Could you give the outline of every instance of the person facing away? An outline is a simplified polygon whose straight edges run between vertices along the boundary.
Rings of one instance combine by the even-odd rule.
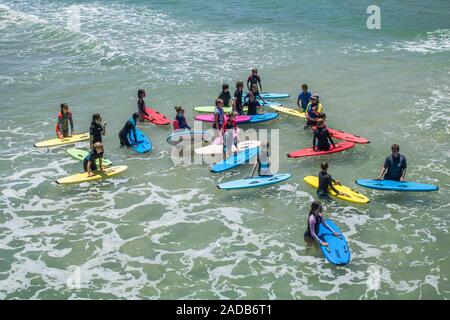
[[[181,129],[187,129],[191,130],[191,128],[187,123],[187,121],[184,113],[186,112],[182,106],[175,106],[176,115],[175,120],[178,121],[178,128]]]
[[[342,184],[338,181],[333,179],[331,175],[327,172],[328,168],[328,163],[326,162],[322,162],[321,165],[321,170],[318,174],[318,182],[317,195],[320,197],[325,197],[329,195],[329,190],[330,190],[334,191],[337,195],[341,195],[345,196],[346,194],[343,193],[338,191],[333,185],[333,184],[340,185]]]
[[[139,89],[138,91],[137,98],[138,96],[137,105],[138,113],[139,117],[139,121],[142,122],[144,121],[144,116],[146,116],[152,118],[147,112],[146,109],[146,107],[144,99],[146,96],[146,91],[143,89]]]
[[[230,155],[233,148],[233,144],[235,146],[236,150],[233,154],[237,154],[237,145],[238,143],[237,138],[238,140],[237,133],[237,126],[235,118],[236,114],[232,112],[230,112],[227,119],[223,125],[221,129],[222,138],[223,144],[223,158],[224,160]]]
[[[88,176],[92,176],[94,175],[92,171],[94,171],[98,170],[96,163],[97,159],[99,163],[100,170],[103,171],[103,163],[102,163],[104,152],[103,144],[100,142],[96,142],[93,146],[92,150],[86,155],[83,161],[83,166],[84,172],[87,172]]]
[[[256,89],[258,89],[258,88],[258,84],[261,92],[262,92],[261,78],[260,77],[258,74],[258,72],[257,68],[252,68],[251,73],[248,78],[247,81],[247,89],[250,91],[253,85],[257,85]]]
[[[308,87],[307,84],[302,84],[302,90],[299,95],[297,101],[297,105],[301,111],[305,112],[308,105],[310,101],[310,99],[312,95],[310,91],[308,91]]]
[[[392,154],[385,159],[384,164],[379,175],[375,180],[382,180],[384,175],[384,180],[404,181],[405,176],[407,168],[407,164],[405,156],[399,153],[400,148],[398,144],[393,144],[391,147]]]
[[[229,107],[230,106],[231,98],[231,94],[229,91],[229,85],[227,84],[223,84],[222,86],[222,90],[218,97],[220,99],[222,99],[225,107]]]
[[[307,229],[304,234],[304,241],[309,244],[316,242],[323,246],[328,246],[328,243],[323,241],[318,237],[319,229],[320,224],[324,225],[327,229],[331,231],[335,236],[339,236],[339,233],[335,232],[326,222],[323,216],[323,209],[322,205],[320,201],[312,202],[307,221]]]
[[[104,136],[106,132],[105,130],[106,126],[106,123],[102,121],[101,115],[99,114],[94,114],[92,117],[92,121],[91,123],[89,133],[90,131],[90,148],[92,149],[94,144],[98,142],[102,143],[102,136]]]
[[[256,97],[253,91],[249,91],[249,95],[244,104],[243,105],[248,107],[247,115],[256,115],[261,107],[261,106]]]
[[[251,175],[247,178],[252,178],[257,170],[258,172],[258,176],[273,176],[273,174],[270,169],[270,151],[269,153],[270,146],[269,142],[266,142],[261,144],[260,150],[257,155],[257,161],[254,166]]]
[[[57,115],[57,119],[58,121],[56,127],[56,134],[59,139],[60,139],[74,135],[75,133],[73,122],[73,118],[72,113],[68,104],[63,102],[60,106],[60,110]],[[70,127],[70,135],[69,132],[69,125]]]
[[[305,127],[316,125],[318,113],[319,114],[323,112],[323,107],[319,100],[319,96],[317,94],[313,94],[315,95],[312,95],[306,109],[306,117],[307,119]]]
[[[313,150],[323,150],[325,151],[330,149],[330,143],[332,144],[335,149],[337,147],[336,146],[328,130],[325,126],[323,119],[319,119],[317,122],[317,127],[313,132]]]
[[[139,119],[139,115],[138,113],[134,113],[130,119],[126,122],[124,126],[119,133],[120,145],[122,147],[124,146],[131,147],[131,144],[128,138],[130,135],[130,139],[132,133],[134,137],[133,141],[135,146],[136,145],[138,140],[137,139],[136,127]]]
[[[243,115],[243,101],[242,103],[243,98],[243,94],[244,82],[242,81],[237,81],[236,84],[236,90],[234,94],[233,102],[234,110],[238,115]]]

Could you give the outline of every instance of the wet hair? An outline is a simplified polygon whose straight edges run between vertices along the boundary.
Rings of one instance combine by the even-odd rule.
[[[132,118],[135,119],[139,118],[139,115],[136,111],[134,114],[133,112]]]
[[[101,120],[101,118],[100,114],[96,113],[97,114],[93,114],[92,118],[92,122],[95,122],[97,120]]]
[[[61,103],[60,108],[61,113],[62,113],[64,109],[69,109],[69,105],[66,103]]]
[[[308,89],[308,85],[306,84],[302,84],[302,90],[304,88]]]
[[[316,210],[322,207],[322,203],[319,201],[315,201],[311,203],[311,208],[309,214],[309,215],[313,214]]]
[[[394,151],[395,150],[396,151],[400,151],[400,146],[398,144],[394,144],[391,146],[391,150]]]
[[[219,98],[218,97],[215,101],[215,103],[216,107],[220,102],[223,102],[223,100]]]
[[[185,111],[184,110],[182,106],[176,106],[174,107],[177,113],[181,111]]]
[[[255,67],[250,70],[253,72],[258,72],[258,71],[256,67]]]
[[[320,119],[326,119],[326,114],[321,112],[322,113],[320,113],[316,116]]]
[[[142,99],[145,94],[146,93],[144,89],[140,89],[139,88],[138,93],[137,95],[139,99]]]
[[[225,84],[222,85],[222,90],[229,89],[229,85],[225,83]]]
[[[241,87],[239,86],[244,87],[244,82],[239,80],[239,81],[236,82],[236,88]]]
[[[327,171],[328,167],[328,163],[326,162],[321,162],[321,166],[320,164],[322,170],[325,171]]]

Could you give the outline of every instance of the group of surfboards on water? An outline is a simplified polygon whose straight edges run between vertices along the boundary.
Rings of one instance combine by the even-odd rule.
[[[323,106],[318,95],[310,92],[307,84],[302,84],[295,108],[287,108],[266,98],[287,98],[290,94],[263,93],[261,79],[256,68],[253,68],[247,80],[246,86],[248,91],[244,94],[244,81],[236,81],[235,95],[231,96],[228,84],[224,84],[212,107],[195,107],[193,111],[213,113],[194,117],[196,120],[210,122],[214,131],[213,141],[210,146],[194,149],[199,154],[213,154],[221,151],[224,160],[211,166],[211,172],[222,172],[249,162],[250,158],[257,157],[250,175],[243,179],[226,182],[218,185],[219,189],[230,190],[260,187],[282,182],[290,178],[291,174],[275,174],[271,172],[270,145],[268,141],[251,141],[239,142],[239,123],[250,124],[273,120],[278,117],[278,113],[263,113],[263,108],[269,106],[277,111],[304,119],[304,129],[312,131],[313,136],[312,147],[288,153],[288,157],[293,158],[326,154],[350,149],[357,143],[370,143],[365,138],[329,128]],[[56,139],[50,140],[35,144],[36,147],[48,147],[90,140],[90,151],[70,149],[66,151],[75,158],[81,160],[84,173],[71,176],[57,180],[59,184],[76,183],[100,179],[117,174],[126,170],[126,166],[105,168],[105,164],[109,166],[111,162],[104,158],[103,137],[106,133],[106,124],[98,112],[92,116],[89,133],[77,136],[74,129],[72,112],[68,104],[62,103],[57,116]],[[350,252],[344,236],[331,220],[324,218],[322,202],[314,201],[311,205],[307,220],[307,229],[304,234],[304,239],[307,244],[318,242],[326,258],[334,264],[343,265],[350,261]],[[400,153],[399,144],[392,144],[391,153],[385,160],[378,177],[373,180],[356,180],[357,184],[373,189],[407,191],[431,191],[439,189],[431,184],[404,183],[407,168],[406,157]],[[140,122],[149,121],[157,125],[169,125],[171,121],[163,115],[145,104],[146,92],[139,88],[137,95],[137,110],[126,122],[118,134],[120,146],[131,148],[138,152],[147,152],[152,150],[151,141],[137,128]],[[304,181],[316,188],[318,198],[322,200],[331,196],[357,203],[368,203],[370,199],[354,190],[344,186],[328,173],[328,162],[321,162],[318,176],[305,176]],[[168,142],[175,145],[184,139],[191,143],[190,136],[195,134],[186,118],[183,106],[177,105],[172,123],[174,130]],[[335,144],[333,137],[346,141]]]

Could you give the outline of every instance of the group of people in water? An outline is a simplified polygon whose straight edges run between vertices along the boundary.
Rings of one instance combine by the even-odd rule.
[[[212,125],[217,137],[220,137],[223,144],[223,159],[229,158],[233,149],[236,154],[238,150],[238,146],[236,116],[245,115],[243,107],[247,107],[246,115],[255,115],[262,112],[263,106],[266,102],[261,95],[262,89],[261,79],[256,68],[253,68],[246,84],[248,91],[244,96],[244,81],[236,81],[236,89],[232,98],[230,93],[228,84],[223,84],[222,89],[215,101],[214,120]],[[311,128],[313,132],[313,150],[329,150],[331,146],[336,147],[334,142],[326,126],[326,116],[318,95],[309,92],[307,84],[303,84],[297,100],[298,111],[305,113],[306,119],[304,128]],[[103,170],[102,162],[104,151],[102,138],[106,133],[106,124],[99,114],[93,114],[90,129],[90,151],[83,160],[83,169],[89,175],[93,175],[95,170]],[[145,101],[146,91],[139,88],[137,96],[137,110],[125,124],[118,134],[121,147],[130,147],[138,141],[136,129],[139,122],[143,122],[144,118],[152,119],[151,115],[146,111]],[[399,145],[395,144],[391,147],[392,153],[385,160],[377,179],[404,181],[407,166],[405,156],[399,153],[400,149]],[[338,236],[326,223],[323,217],[323,207],[320,201],[314,201],[308,214],[307,229],[303,237],[307,243],[317,242],[324,246],[328,245],[317,236],[319,224],[322,224],[331,231]],[[337,190],[334,185],[340,185],[339,181],[333,179],[328,172],[328,163],[322,161],[318,175],[319,182],[317,192],[318,198],[328,198],[330,190],[339,195],[345,195]],[[64,138],[75,134],[72,113],[68,104],[62,103],[57,118],[56,134],[58,138]],[[257,160],[249,177],[253,177],[257,171],[258,176],[272,176],[273,174],[270,169],[270,147],[269,142],[262,142],[257,156]],[[174,129],[191,129],[186,119],[184,108],[178,105],[175,109]],[[226,114],[224,108],[230,109]],[[96,163],[98,159],[99,168]]]

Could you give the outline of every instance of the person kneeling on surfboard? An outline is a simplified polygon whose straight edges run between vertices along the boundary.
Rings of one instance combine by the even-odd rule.
[[[258,114],[258,109],[262,108],[261,107],[260,103],[257,100],[255,95],[253,91],[251,91],[250,90],[248,100],[247,98],[243,106],[248,106],[247,116],[248,115],[254,115]]]
[[[131,147],[131,145],[128,138],[129,134],[132,132],[134,136],[134,141],[137,142],[137,137],[136,128],[138,121],[139,117],[139,113],[134,113],[130,119],[126,122],[124,126],[119,133],[120,145],[122,147],[124,146]]]
[[[138,96],[137,106],[139,118],[139,121],[142,122],[144,121],[144,116],[146,116],[150,118],[151,119],[153,119],[153,117],[148,114],[145,109],[146,109],[146,107],[144,99],[146,97],[146,93],[144,89],[139,89],[138,92],[137,96]]]
[[[333,184],[340,185],[342,184],[338,181],[333,179],[331,175],[327,172],[328,167],[328,163],[326,162],[322,162],[321,165],[321,170],[318,175],[318,180],[319,182],[317,190],[317,195],[320,197],[327,197],[330,188],[333,191],[338,195],[347,196],[347,195],[343,193],[338,191],[333,185]]]
[[[175,106],[176,114],[175,120],[178,121],[178,129],[187,129],[191,130],[191,128],[187,123],[184,113],[185,111],[182,106]]]
[[[317,94],[313,94],[311,98],[309,104],[307,105],[306,112],[307,121],[305,125],[305,129],[306,127],[315,125],[318,119],[318,114],[323,112],[323,107],[319,100],[319,96]]]
[[[261,144],[260,151],[257,155],[257,161],[253,168],[251,175],[247,178],[252,178],[254,175],[257,168],[258,170],[258,176],[273,176],[273,175],[270,169],[270,156],[269,149],[270,145],[269,142],[266,142]]]
[[[57,116],[58,122],[56,126],[56,134],[59,139],[65,138],[75,134],[73,122],[72,113],[68,104],[63,102],[60,106],[60,112],[58,112]],[[70,131],[71,131],[69,136],[69,124],[70,126]]]
[[[223,160],[227,160],[226,159],[231,153],[234,144],[235,148],[236,146],[236,150],[233,154],[237,154],[237,150],[238,140],[237,134],[235,134],[237,131],[236,119],[235,121],[236,114],[234,112],[230,112],[229,114],[228,112],[228,118],[227,120],[222,127],[221,131],[223,144]]]
[[[330,149],[330,143],[332,144],[334,148],[336,147],[334,142],[328,130],[325,126],[323,119],[319,119],[317,122],[317,127],[313,132],[313,150],[325,150],[325,151]],[[317,141],[317,146],[316,144]]]
[[[104,152],[103,145],[102,143],[98,142],[96,142],[93,146],[93,148],[85,157],[83,161],[83,166],[84,172],[88,172],[88,176],[93,176],[95,175],[91,172],[98,170],[96,163],[96,162],[98,158],[100,170],[103,171],[103,166],[102,161]]]
[[[323,246],[328,246],[328,243],[321,240],[317,235],[319,228],[320,224],[324,225],[327,229],[331,231],[335,236],[339,236],[339,233],[335,232],[326,222],[324,218],[322,213],[323,209],[322,205],[320,201],[315,201],[311,204],[311,208],[308,217],[307,225],[307,229],[304,234],[304,241],[311,245],[315,241],[316,241]]]
[[[407,165],[405,156],[401,155],[399,152],[400,148],[398,144],[393,144],[391,147],[392,154],[386,158],[383,166],[381,169],[380,175],[375,180],[381,180],[384,175],[384,180],[388,180],[401,181],[403,182],[406,174]]]

